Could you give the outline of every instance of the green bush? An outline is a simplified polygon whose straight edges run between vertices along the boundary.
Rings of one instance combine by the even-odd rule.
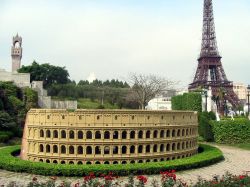
[[[129,164],[125,165],[120,164],[116,165],[70,165],[56,164],[52,164],[37,162],[25,161],[11,155],[17,155],[20,151],[20,146],[13,146],[1,149],[0,154],[0,169],[3,169],[16,172],[24,172],[41,175],[64,176],[83,176],[88,175],[91,171],[97,176],[111,172],[115,175],[122,176],[133,174],[139,175],[144,174],[158,174],[162,171],[175,169],[177,171],[206,166],[220,161],[224,158],[221,151],[217,148],[207,145],[200,145],[201,148],[198,150],[203,150],[203,152],[198,154],[191,157],[180,159],[162,162]]]
[[[218,122],[216,121],[214,121],[210,124],[212,124],[212,129],[214,134],[215,142],[220,143],[230,144],[245,143],[249,143],[250,141],[250,121],[246,119],[236,119],[234,120],[222,120]]]
[[[4,143],[8,142],[8,140],[12,138],[14,135],[11,131],[0,131],[0,143]]]
[[[202,112],[198,114],[198,121],[199,125],[198,127],[199,135],[206,141],[210,141],[208,142],[214,141],[214,137],[211,124],[210,125],[211,121],[211,120],[215,120],[216,118],[215,114],[212,112]]]
[[[201,112],[202,110],[202,98],[200,93],[192,92],[188,93],[184,93],[183,95],[180,95],[172,97],[171,104],[172,102],[172,109],[175,110],[188,110]]]

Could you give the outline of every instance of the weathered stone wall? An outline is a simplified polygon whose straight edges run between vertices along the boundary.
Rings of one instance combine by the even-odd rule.
[[[22,159],[40,162],[68,164],[97,164],[102,163],[106,164],[129,163],[156,162],[188,157],[197,153],[198,145],[197,143],[198,131],[197,113],[192,112],[162,111],[121,110],[76,110],[74,113],[66,110],[57,110],[33,109],[28,112],[24,130],[24,134],[21,155]]]
[[[0,69],[0,81],[10,81],[15,83],[13,84],[15,84],[19,87],[30,87],[30,74],[28,73],[16,73],[8,72],[2,69]]]

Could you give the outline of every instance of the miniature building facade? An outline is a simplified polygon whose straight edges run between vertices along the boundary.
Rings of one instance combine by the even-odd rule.
[[[27,160],[38,162],[69,164],[121,164],[136,163],[157,162],[189,157],[197,153],[198,147],[197,141],[198,133],[198,126],[197,113],[193,112],[161,111],[121,110],[77,110],[73,113],[66,110],[61,110],[31,109],[27,114],[22,143],[21,158]]]

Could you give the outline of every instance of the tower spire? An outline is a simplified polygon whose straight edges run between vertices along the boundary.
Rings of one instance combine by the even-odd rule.
[[[205,57],[218,57],[220,56],[218,50],[216,38],[215,28],[213,10],[213,5],[212,0],[204,0],[203,20],[203,27],[202,40],[201,49],[200,58]]]

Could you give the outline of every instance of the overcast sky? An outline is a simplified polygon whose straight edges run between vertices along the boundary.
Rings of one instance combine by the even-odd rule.
[[[125,80],[130,72],[158,74],[172,79],[181,81],[183,85],[191,84],[197,65],[197,58],[199,54],[201,42],[203,0],[66,0],[34,0],[30,1],[22,0],[0,0],[0,68],[11,70],[10,49],[13,35],[17,33],[23,37],[23,54],[22,65],[30,65],[34,59],[40,63],[48,63],[61,66],[66,66],[73,80],[86,79],[93,71],[97,78],[103,80],[115,78]],[[250,0],[213,0],[218,46],[225,71],[229,80],[250,84]]]

